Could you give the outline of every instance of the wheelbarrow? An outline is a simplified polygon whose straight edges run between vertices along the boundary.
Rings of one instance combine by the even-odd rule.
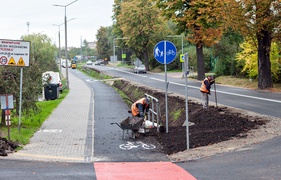
[[[138,133],[139,129],[143,124],[144,120],[144,118],[138,117],[129,116],[129,117],[123,120],[122,122],[118,123],[110,123],[112,124],[116,124],[123,130],[123,134],[122,139],[125,139],[125,131],[127,131],[127,133],[130,129],[131,133],[131,136],[134,140],[136,137],[136,133]]]

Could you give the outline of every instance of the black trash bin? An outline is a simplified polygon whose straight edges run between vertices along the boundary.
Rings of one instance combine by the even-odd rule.
[[[59,94],[59,88],[57,84],[49,84],[45,86],[44,89],[44,95],[46,100],[54,100],[58,98]]]

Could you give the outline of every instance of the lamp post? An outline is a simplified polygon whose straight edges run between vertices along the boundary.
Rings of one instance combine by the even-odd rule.
[[[61,73],[61,50],[60,35],[60,26],[64,24],[65,23],[60,23],[62,24],[53,24],[54,26],[58,26],[59,28],[58,34],[59,44],[59,65],[60,75]],[[68,22],[72,20],[76,19],[77,18],[73,18],[67,21]]]
[[[184,54],[183,49],[183,35],[170,35],[166,37],[172,37],[181,38],[182,54]],[[184,70],[184,66],[182,62],[182,74],[183,72],[182,77],[184,77],[184,73],[185,75]]]
[[[27,26],[28,36],[29,34],[29,28],[30,22],[27,22]]]
[[[113,41],[113,55],[114,69],[114,78],[115,76],[115,64],[116,66],[115,61],[115,44],[116,40],[121,39],[129,39],[126,37],[122,37],[124,38],[114,38]]]
[[[58,26],[59,28],[58,34],[59,46],[59,65],[60,75],[61,73],[61,49],[60,36],[60,26],[64,24],[63,22],[62,24],[56,25],[58,24],[53,24],[54,26]]]
[[[76,2],[77,1],[79,0],[74,0],[76,1],[73,1],[70,3],[66,5],[59,5],[55,4],[52,6],[64,7],[65,9],[65,18],[64,22],[65,26],[65,51],[66,67],[66,88],[69,89],[69,85],[68,72],[68,64],[67,49],[67,22],[66,9],[68,6]]]

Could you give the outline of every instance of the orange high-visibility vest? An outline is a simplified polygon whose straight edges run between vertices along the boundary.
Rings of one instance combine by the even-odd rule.
[[[138,108],[137,105],[139,103],[143,105],[147,105],[146,102],[146,98],[142,98],[140,99],[134,103],[133,103],[131,107],[132,115],[135,116],[136,116],[140,113]],[[144,108],[145,110],[145,107]]]
[[[208,78],[205,78],[202,82],[200,89],[200,91],[205,93],[209,93],[209,91],[206,86],[204,82],[207,80],[210,84],[210,82]]]

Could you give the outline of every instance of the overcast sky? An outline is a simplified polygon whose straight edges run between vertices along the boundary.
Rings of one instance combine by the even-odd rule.
[[[58,46],[58,35],[59,27],[52,24],[60,24],[64,23],[65,11],[64,7],[53,6],[54,4],[61,5],[67,5],[75,0],[0,0],[1,4],[1,13],[0,22],[1,26],[0,31],[0,39],[4,39],[19,40],[22,35],[37,33],[46,34],[52,39],[52,42]],[[74,46],[75,47],[80,47],[81,37],[89,42],[96,40],[96,34],[98,29],[102,26],[112,26],[112,20],[111,16],[113,15],[112,8],[114,0],[78,0],[66,8],[66,15],[68,20],[75,18],[67,23],[68,47]],[[65,41],[64,24],[60,26],[61,42],[61,46],[64,47]],[[30,25],[28,27],[27,23],[28,21]]]

